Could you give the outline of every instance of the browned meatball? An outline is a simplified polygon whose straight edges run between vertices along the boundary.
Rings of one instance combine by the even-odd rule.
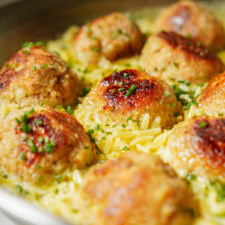
[[[210,47],[217,50],[222,49],[225,45],[225,35],[223,25],[216,18],[207,8],[200,4],[196,1],[180,1],[169,7],[164,9],[158,17],[156,24],[156,29],[159,31],[165,30],[166,31],[173,31],[182,35],[186,36],[190,36],[197,41],[203,43],[203,45]]]
[[[211,80],[207,86],[203,91],[199,97],[198,100],[198,105],[196,109],[195,108],[196,114],[205,114],[215,116],[220,116],[225,115],[225,73],[222,73]]]
[[[167,161],[178,171],[192,172],[198,175],[212,177],[216,176],[225,179],[225,118],[207,117],[198,117],[178,124],[174,128],[170,137],[169,136],[168,144],[166,148],[163,153],[163,158]]]
[[[82,195],[86,203],[86,207],[83,211],[87,214],[85,224],[92,225],[96,224],[101,225],[169,225],[191,225],[193,221],[193,215],[190,214],[196,208],[191,194],[186,183],[182,180],[178,178],[174,172],[156,156],[137,153],[135,152],[130,152],[117,159],[106,162],[99,166],[94,167],[86,176],[85,182],[82,191]]]
[[[142,67],[148,71],[149,73],[162,79],[167,82],[171,82],[171,79],[180,80],[187,80],[194,83],[200,83],[208,81],[216,75],[224,71],[225,67],[221,60],[213,53],[207,50],[202,46],[191,40],[183,37],[173,32],[161,32],[156,35],[150,37],[147,42],[143,49],[140,61]]]
[[[76,119],[66,113],[47,108],[35,107],[34,109],[12,110],[1,123],[0,128],[0,165],[11,178],[13,177],[17,180],[23,180],[34,183],[43,181],[43,183],[50,181],[67,169],[84,168],[92,163],[95,158],[95,149],[92,143],[91,143],[82,126]]]
[[[77,97],[79,88],[77,75],[72,73],[64,61],[57,55],[49,52],[42,47],[38,46],[34,46],[34,44],[30,44],[12,56],[10,60],[6,62],[0,72],[0,98],[19,105],[23,107],[38,104],[42,102],[45,104],[53,107],[59,104],[65,105],[72,104]]]
[[[126,121],[128,117],[135,121],[139,121],[142,116],[147,113],[150,115],[150,124],[154,121],[156,117],[161,117],[161,125],[163,128],[167,128],[173,125],[176,121],[176,117],[177,113],[182,114],[179,103],[177,101],[172,88],[168,85],[144,72],[132,69],[128,69],[123,71],[115,72],[101,80],[97,87],[93,88],[83,102],[83,106],[89,109],[93,113],[94,117],[101,121],[114,121],[119,124],[121,124]]]
[[[133,21],[127,18],[124,14],[120,13],[112,13],[112,14],[105,16],[95,20],[88,24],[82,27],[75,36],[73,43],[73,49],[75,57],[82,62],[88,64],[97,64],[102,57],[106,58],[111,61],[113,61],[119,58],[139,53],[142,47],[143,43],[143,38],[141,33],[139,29]]]

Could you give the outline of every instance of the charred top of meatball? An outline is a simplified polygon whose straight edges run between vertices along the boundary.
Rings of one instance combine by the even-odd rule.
[[[83,127],[72,117],[65,113],[58,112],[54,110],[39,112],[35,113],[34,108],[29,111],[24,113],[21,119],[16,118],[17,124],[18,124],[15,128],[15,133],[19,136],[20,142],[19,150],[25,154],[26,160],[26,165],[31,166],[38,161],[46,154],[53,153],[54,149],[62,149],[61,154],[62,158],[66,153],[67,151],[71,151],[74,145],[73,140],[71,134],[75,133]],[[57,129],[54,125],[56,124],[63,124],[63,127],[58,127]]]
[[[213,53],[208,50],[202,45],[192,40],[181,36],[182,35],[177,34],[174,32],[169,32],[161,31],[157,36],[165,41],[173,48],[179,48],[184,51],[189,53],[192,55],[202,59],[217,59],[217,56]]]
[[[100,87],[104,85],[105,89],[103,93],[103,97],[108,104],[104,107],[113,110],[119,110],[123,109],[130,110],[146,105],[146,103],[150,104],[151,101],[156,100],[162,95],[158,94],[164,90],[162,88],[154,78],[148,79],[144,79],[139,73],[139,71],[126,69],[122,71],[112,73],[112,74],[101,81]]]
[[[206,157],[211,163],[216,165],[218,166],[222,166],[225,162],[225,118],[220,118],[212,120],[208,119],[209,118],[205,118],[203,119],[199,119],[195,120],[193,128],[194,130],[195,136],[195,140],[197,144],[198,147],[196,153],[201,157]]]
[[[0,163],[1,167],[9,176],[21,181],[27,181],[36,184],[40,184],[39,177],[42,177],[41,184],[48,184],[53,181],[56,175],[72,169],[83,169],[92,164],[96,158],[96,150],[94,145],[89,138],[81,124],[73,117],[66,113],[62,112],[46,107],[35,106],[34,108],[27,110],[29,108],[13,110],[8,113],[4,120],[1,121],[0,134]]]

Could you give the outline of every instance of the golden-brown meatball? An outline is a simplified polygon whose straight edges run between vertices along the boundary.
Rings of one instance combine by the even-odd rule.
[[[93,115],[101,121],[113,121],[119,124],[121,124],[126,121],[129,117],[134,121],[139,121],[144,114],[148,113],[150,116],[150,124],[154,121],[156,117],[161,117],[161,125],[163,128],[167,128],[173,125],[176,121],[176,116],[178,113],[182,114],[179,103],[177,101],[172,88],[164,82],[157,79],[144,72],[132,69],[128,69],[112,73],[112,74],[101,80],[97,87],[93,88],[83,102],[83,106],[89,108]]]
[[[196,109],[196,113],[199,114],[205,114],[215,116],[220,116],[225,115],[225,73],[222,73],[211,80],[207,86],[203,91],[199,97],[198,100],[198,105]]]
[[[111,61],[113,61],[119,58],[139,53],[142,47],[143,43],[143,38],[141,33],[139,29],[133,21],[127,18],[124,14],[120,13],[112,13],[112,14],[105,16],[95,20],[88,24],[82,27],[75,36],[73,43],[73,50],[76,58],[82,62],[88,64],[97,64],[102,57],[106,58]]]
[[[12,56],[12,58],[4,64],[0,72],[0,98],[18,104],[23,107],[38,104],[42,102],[45,104],[53,107],[59,104],[65,105],[72,104],[77,97],[79,88],[78,80],[76,74],[72,73],[64,61],[57,55],[49,52],[42,47],[30,44]]]
[[[165,30],[166,31],[173,31],[180,34],[184,36],[189,36],[199,42],[206,46],[210,47],[217,50],[222,49],[225,45],[225,35],[223,25],[216,18],[207,8],[200,4],[195,1],[181,1],[163,10],[157,19],[156,24],[156,29],[159,31]]]
[[[82,196],[86,204],[85,210],[88,216],[86,217],[88,225],[96,224],[101,225],[176,225],[190,225],[193,221],[193,214],[195,206],[192,195],[184,181],[177,177],[173,170],[166,164],[165,164],[157,157],[153,155],[148,155],[134,152],[130,152],[117,159],[106,162],[99,166],[94,167],[87,173],[82,192]]]
[[[168,162],[178,171],[192,172],[198,175],[211,177],[216,176],[220,177],[225,178],[225,118],[207,117],[198,117],[178,124],[174,128],[170,137],[169,138],[168,143],[165,150],[162,151],[162,155],[164,159]]]
[[[95,158],[95,149],[92,143],[91,143],[82,126],[76,119],[66,113],[57,111],[53,109],[47,108],[35,107],[34,109],[12,110],[1,123],[0,128],[0,162],[1,168],[4,168],[6,174],[20,181],[20,179],[35,183],[41,180],[43,183],[52,179],[67,169],[71,169],[76,168],[80,169],[85,167],[92,163]]]
[[[187,80],[194,83],[200,83],[208,81],[216,75],[224,71],[225,67],[221,60],[213,53],[207,50],[202,46],[200,46],[195,42],[187,38],[185,38],[173,32],[162,32],[150,37],[147,42],[143,49],[142,54],[140,60],[141,65],[145,70],[151,74],[169,83],[171,82],[171,79],[180,80]]]

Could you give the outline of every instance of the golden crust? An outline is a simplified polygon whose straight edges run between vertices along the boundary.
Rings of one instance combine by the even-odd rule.
[[[146,225],[189,225],[193,223],[193,218],[189,213],[196,208],[191,193],[185,182],[177,177],[173,171],[157,157],[153,155],[147,155],[134,152],[130,152],[117,159],[108,161],[99,166],[95,166],[86,176],[84,185],[81,193],[86,205],[85,211],[87,214],[87,225],[96,224],[103,225],[135,225],[139,224]]]
[[[102,56],[111,61],[113,61],[119,58],[127,56],[136,54],[140,52],[143,44],[143,37],[139,29],[133,21],[127,18],[124,14],[120,13],[112,13],[112,14],[102,17],[93,21],[89,24],[82,27],[74,37],[73,46],[74,54],[77,59],[84,63],[89,64],[97,64]]]
[[[225,115],[225,73],[222,73],[211,80],[207,86],[203,91],[199,97],[198,100],[198,105],[196,111],[197,113],[201,114],[205,113],[208,115],[212,115],[216,116]]]
[[[53,53],[51,53],[41,47],[34,46],[30,48],[24,48],[12,56],[12,58],[4,64],[0,72],[0,97],[11,102],[16,103],[23,107],[38,104],[41,102],[52,107],[56,106],[58,104],[66,105],[73,104],[78,95],[79,89],[78,79],[76,75],[72,73],[65,63],[60,57]]]
[[[95,159],[96,154],[94,145],[91,143],[82,126],[76,119],[66,113],[47,108],[35,107],[34,112],[27,114],[27,118],[23,117],[29,110],[27,109],[11,111],[1,123],[0,136],[0,164],[10,176],[25,180],[29,182],[38,182],[38,178],[42,176],[42,181],[47,182],[51,180],[56,175],[67,169],[79,168],[83,168],[92,163]],[[25,124],[21,122],[25,120]],[[29,128],[31,130],[24,130]]]
[[[147,42],[142,51],[140,61],[141,65],[146,71],[155,76],[169,83],[171,82],[171,78],[174,78],[176,80],[187,80],[194,83],[202,83],[208,81],[218,74],[224,71],[225,67],[221,60],[213,53],[204,48],[201,44],[200,46],[194,41],[183,37],[173,32],[164,32],[164,31],[150,37]]]
[[[223,26],[216,18],[207,8],[200,4],[195,1],[181,1],[163,10],[158,17],[156,21],[156,28],[158,32],[163,30],[168,31],[173,31],[180,34],[184,36],[191,35],[192,38],[200,42],[204,45],[212,48],[218,50],[224,48],[225,44],[225,34]]]
[[[115,72],[100,81],[96,88],[92,89],[88,96],[83,100],[83,105],[91,110],[95,116],[101,118],[101,120],[106,120],[108,119],[114,121],[119,124],[123,123],[128,117],[132,117],[132,120],[137,121],[147,112],[150,116],[151,123],[158,115],[161,119],[161,124],[163,128],[172,126],[176,121],[176,113],[182,113],[173,91],[168,85],[144,72],[132,69],[127,69],[119,72]]]
[[[198,175],[212,177],[216,176],[220,177],[224,179],[225,175],[225,118],[207,117],[203,116],[188,120],[179,124],[175,126],[169,139],[168,144],[165,151],[164,159],[168,161],[176,170],[182,170],[187,172],[192,172]]]

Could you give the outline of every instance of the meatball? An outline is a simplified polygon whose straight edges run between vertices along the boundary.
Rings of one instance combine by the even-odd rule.
[[[178,171],[182,171],[194,173],[200,176],[204,176],[213,178],[215,176],[225,178],[225,117],[218,118],[214,117],[200,116],[202,117],[197,117],[178,124],[174,128],[169,138],[168,143],[165,150],[162,151],[162,155],[165,160],[169,163]]]
[[[41,102],[52,107],[56,106],[58,104],[66,105],[73,104],[78,95],[79,89],[78,79],[76,75],[72,73],[64,61],[57,55],[49,52],[42,47],[30,43],[29,45],[13,55],[11,59],[4,64],[0,72],[0,98],[18,104],[22,107],[38,104]]]
[[[225,115],[225,73],[222,73],[211,80],[207,86],[203,91],[199,97],[198,100],[198,104],[197,108],[195,108],[196,113],[199,114],[205,114],[213,116],[220,116]]]
[[[163,163],[159,158],[154,155],[149,155],[133,152],[129,152],[117,159],[108,161],[99,166],[94,167],[87,173],[81,193],[86,205],[87,221],[88,225],[96,224],[101,225],[135,225],[139,224],[144,225],[190,225],[193,221],[193,212],[195,205],[191,194],[186,183],[175,175],[174,171],[167,165]]]
[[[189,36],[196,40],[196,41],[200,42],[204,45],[216,50],[222,49],[225,45],[225,34],[223,26],[216,18],[207,8],[200,4],[195,1],[181,1],[163,10],[156,20],[156,27],[159,32],[163,30],[168,31],[173,31],[181,35],[185,36]]]
[[[82,62],[88,64],[96,64],[100,61],[101,57],[103,57],[111,61],[113,61],[119,58],[139,53],[143,45],[143,37],[139,29],[134,22],[121,13],[112,13],[112,14],[105,16],[95,20],[88,24],[82,27],[75,36],[73,43],[73,49],[75,57]]]
[[[224,71],[225,67],[221,60],[213,53],[209,51],[202,46],[191,40],[183,37],[173,32],[162,32],[150,37],[147,42],[143,49],[142,54],[140,60],[141,66],[145,69],[151,74],[160,78],[167,82],[171,83],[171,79],[180,80],[187,80],[194,83],[200,83],[208,81],[216,75]]]
[[[9,176],[14,177],[18,180],[24,180],[29,182],[36,183],[43,181],[43,184],[54,179],[64,171],[69,169],[84,168],[92,163],[95,159],[96,154],[94,145],[90,141],[83,128],[76,119],[66,113],[57,111],[49,108],[36,107],[31,109],[18,109],[10,112],[2,122],[1,120],[0,131],[0,165]]]
[[[176,121],[177,114],[183,115],[182,114],[181,108],[176,98],[172,88],[164,82],[157,79],[144,72],[132,69],[128,69],[117,72],[114,72],[107,77],[101,80],[97,87],[93,88],[83,102],[83,106],[90,109],[93,113],[94,117],[101,121],[113,121],[119,124],[124,123],[129,117],[134,121],[139,121],[144,114],[150,114],[150,123],[154,121],[156,117],[161,117],[161,127],[166,128],[171,127]]]

